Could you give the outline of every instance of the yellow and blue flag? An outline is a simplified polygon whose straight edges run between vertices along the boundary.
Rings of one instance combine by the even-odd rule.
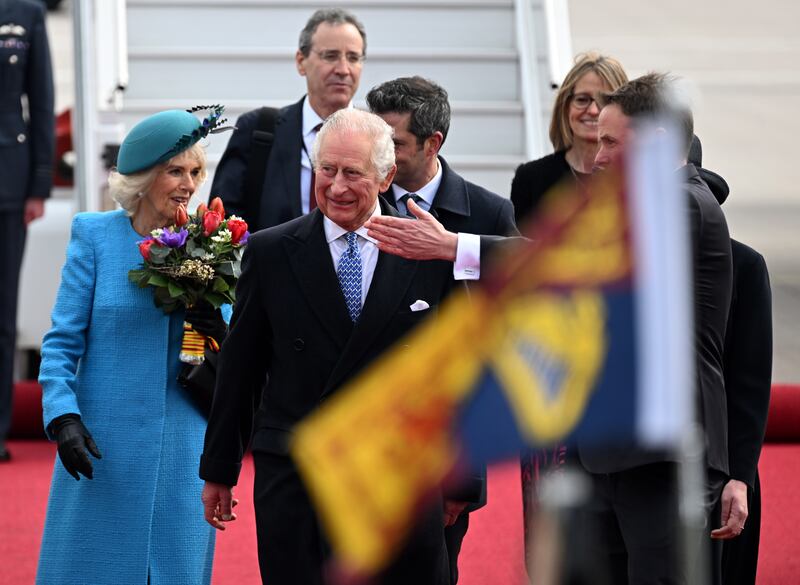
[[[684,265],[679,258],[686,251],[679,238],[665,247],[663,229],[681,236],[679,196],[669,192],[670,175],[659,171],[642,177],[640,170],[629,174],[608,173],[579,188],[562,188],[550,196],[526,242],[508,246],[478,287],[448,299],[436,319],[425,322],[403,343],[426,348],[424,354],[392,350],[297,428],[291,450],[322,519],[337,557],[352,569],[370,574],[385,566],[404,539],[419,510],[462,461],[472,465],[516,455],[521,447],[578,439],[611,442],[638,440],[643,436],[652,443],[673,440],[683,424],[682,415],[664,417],[664,411],[681,412],[680,396],[652,406],[643,385],[653,394],[691,377],[683,366],[690,361],[681,348],[689,329],[680,325],[687,317]],[[655,338],[675,359],[668,367],[652,368],[655,353],[642,342]],[[660,301],[663,294],[671,295],[669,308]],[[629,195],[632,184],[638,192],[633,204]]]

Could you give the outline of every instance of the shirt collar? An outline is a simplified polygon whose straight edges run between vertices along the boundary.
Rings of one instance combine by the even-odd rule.
[[[429,208],[432,207],[433,201],[442,181],[442,166],[437,158],[437,170],[433,178],[424,186],[419,190],[415,192],[418,195],[426,202]],[[396,202],[409,191],[393,183],[391,187]]]
[[[323,224],[327,243],[329,244],[348,232],[323,214]],[[378,242],[367,234],[367,228],[362,225],[355,232],[360,236],[376,245]],[[370,218],[382,215],[379,201],[376,199],[375,207]]]
[[[303,137],[308,137],[313,131],[316,126],[324,121],[314,110],[311,106],[307,96],[303,103],[302,118],[302,133]]]
[[[319,116],[315,110],[311,106],[307,95],[303,102],[302,117],[302,133],[303,137],[308,137],[316,126],[324,122],[325,120]],[[353,108],[352,100],[348,105],[347,108]]]

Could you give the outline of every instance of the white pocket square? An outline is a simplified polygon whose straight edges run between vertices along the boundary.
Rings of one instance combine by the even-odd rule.
[[[413,312],[422,311],[430,308],[430,305],[426,301],[422,300],[418,300],[411,304],[409,309]]]

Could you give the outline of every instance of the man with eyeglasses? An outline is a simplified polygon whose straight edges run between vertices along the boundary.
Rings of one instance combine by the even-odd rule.
[[[314,180],[309,155],[319,128],[326,118],[340,109],[349,107],[359,84],[366,48],[366,33],[362,24],[351,12],[338,8],[319,9],[312,15],[301,32],[295,59],[298,73],[306,78],[307,94],[297,102],[279,110],[265,107],[248,112],[238,118],[234,132],[215,172],[211,193],[221,197],[228,212],[244,217],[252,232],[280,224],[314,210],[313,184]]]

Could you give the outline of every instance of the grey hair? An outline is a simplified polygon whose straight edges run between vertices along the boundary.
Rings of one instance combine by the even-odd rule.
[[[361,22],[350,12],[341,8],[326,8],[320,9],[313,13],[302,30],[299,38],[298,49],[304,57],[308,57],[312,46],[312,38],[317,29],[320,24],[325,23],[332,25],[352,24],[360,34],[363,44],[362,55],[366,56],[367,41],[365,28]]]
[[[328,117],[319,132],[312,148],[311,160],[315,170],[318,161],[321,145],[329,134],[333,132],[343,132],[367,135],[371,145],[371,162],[381,182],[385,179],[395,163],[395,152],[393,140],[393,129],[385,121],[375,114],[350,108],[345,108],[338,111]]]
[[[110,196],[130,215],[134,215],[138,208],[141,199],[154,182],[158,174],[176,158],[187,154],[193,158],[200,164],[201,170],[196,182],[196,189],[198,189],[208,177],[205,148],[198,143],[193,145],[165,162],[139,172],[126,175],[119,173],[116,168],[111,170],[108,180]]]

